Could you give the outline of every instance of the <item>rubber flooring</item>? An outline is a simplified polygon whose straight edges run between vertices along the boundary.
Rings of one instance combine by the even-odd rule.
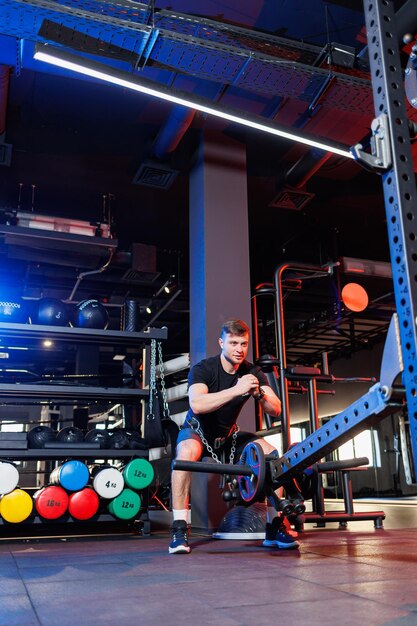
[[[347,529],[307,527],[300,537],[300,550],[264,549],[259,541],[216,540],[200,536],[191,537],[192,552],[188,555],[169,555],[167,549],[169,540],[168,529],[159,529],[149,537],[129,536],[0,542],[0,626],[60,626],[99,625],[130,626],[161,624],[243,626],[259,626],[277,624],[319,626],[342,626],[363,625],[408,626],[417,624],[417,522],[415,528],[389,528],[375,530],[371,522],[350,523]]]

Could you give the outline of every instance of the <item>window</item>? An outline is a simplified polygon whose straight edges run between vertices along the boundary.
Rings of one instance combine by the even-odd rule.
[[[366,457],[369,459],[369,466],[376,467],[381,467],[381,460],[379,443],[377,431],[372,429],[364,431],[338,448],[336,452],[338,460],[353,459],[353,458]]]

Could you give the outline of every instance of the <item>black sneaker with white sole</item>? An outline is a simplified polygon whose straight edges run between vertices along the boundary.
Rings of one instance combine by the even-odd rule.
[[[188,527],[186,521],[182,520],[177,520],[173,522],[172,529],[172,540],[169,546],[169,554],[181,554],[190,553],[191,549],[188,544]]]

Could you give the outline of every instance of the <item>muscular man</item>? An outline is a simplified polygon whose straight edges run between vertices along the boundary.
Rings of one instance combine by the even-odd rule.
[[[266,377],[260,369],[246,360],[249,344],[249,328],[242,320],[230,320],[222,325],[219,343],[221,351],[220,355],[202,360],[191,369],[188,379],[190,408],[178,438],[176,456],[177,460],[199,461],[207,444],[217,451],[222,448],[226,451],[226,463],[238,459],[247,442],[254,441],[260,444],[266,454],[273,452],[274,448],[264,440],[251,433],[239,431],[236,423],[242,407],[251,396],[260,402],[264,411],[274,417],[278,417],[281,411],[281,402],[269,385]],[[191,486],[191,472],[177,470],[172,472],[172,498],[173,514],[172,541],[169,547],[169,553],[189,553],[191,549],[188,544],[188,527],[190,523],[189,498]],[[284,524],[273,506],[268,506],[268,520],[264,545],[269,547],[294,548],[300,545],[286,531]],[[235,448],[235,459],[230,459],[230,453]]]

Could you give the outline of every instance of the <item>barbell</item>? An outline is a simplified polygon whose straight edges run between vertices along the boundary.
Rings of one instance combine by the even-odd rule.
[[[266,473],[266,461],[273,457],[277,459],[276,454],[265,456],[264,452],[260,444],[253,442],[249,442],[244,448],[237,464],[229,464],[187,461],[181,460],[173,460],[171,469],[176,470],[206,473],[223,474],[231,476],[237,476],[237,483],[241,499],[247,504],[253,503],[264,496]]]
[[[302,500],[311,498],[314,490],[312,478],[319,473],[353,468],[365,465],[370,461],[365,457],[347,460],[317,463],[294,479],[282,475],[277,483],[272,480],[273,473],[272,468],[274,462],[279,462],[278,451],[265,455],[260,443],[249,442],[244,448],[237,464],[229,464],[173,460],[172,465],[173,470],[220,474],[232,476],[237,476],[237,483],[240,497],[245,504],[249,505],[270,495],[279,487],[283,486],[291,499]],[[288,502],[283,500],[280,504],[281,508]]]

